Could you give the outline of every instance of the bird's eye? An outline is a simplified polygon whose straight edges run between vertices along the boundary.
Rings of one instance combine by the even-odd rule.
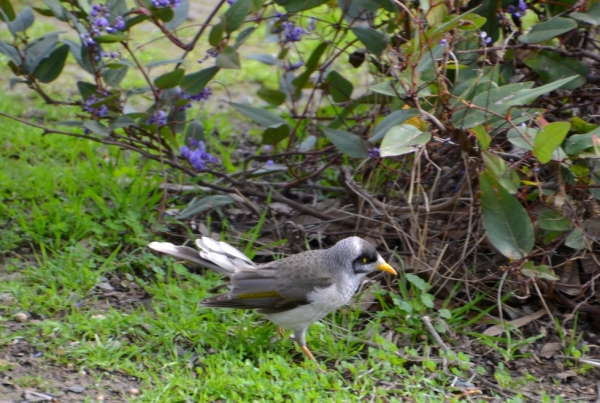
[[[367,258],[365,257],[362,258],[362,263],[365,264],[367,263]]]

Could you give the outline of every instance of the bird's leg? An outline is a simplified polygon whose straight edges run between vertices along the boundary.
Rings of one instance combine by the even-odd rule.
[[[310,360],[315,361],[316,361],[313,355],[309,349],[308,350],[307,344],[305,339],[305,335],[307,330],[307,328],[301,328],[303,329],[299,329],[295,330],[294,335],[295,342],[298,344],[303,352]]]
[[[306,345],[302,346],[301,347],[301,348],[303,352],[310,360],[315,361],[317,361],[316,360],[311,352]]]
[[[281,339],[285,339],[283,338],[285,337],[283,328],[280,326],[278,326],[277,329],[278,334],[279,334]]]

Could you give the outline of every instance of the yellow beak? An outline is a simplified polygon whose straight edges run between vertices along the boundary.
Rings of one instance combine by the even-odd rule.
[[[393,274],[393,275],[397,275],[397,273],[388,263],[384,262],[376,266],[377,269],[383,271]]]

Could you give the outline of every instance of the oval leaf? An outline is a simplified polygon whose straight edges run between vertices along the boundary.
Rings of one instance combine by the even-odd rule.
[[[389,130],[392,127],[403,123],[407,120],[411,118],[419,115],[418,109],[404,109],[393,112],[384,118],[376,127],[372,136],[368,141],[374,142],[380,140]]]
[[[565,33],[577,27],[577,23],[573,19],[557,17],[544,22],[539,23],[533,26],[529,33],[519,36],[518,40],[523,43],[527,44],[543,42]]]
[[[194,73],[188,74],[184,76],[180,86],[183,91],[188,94],[192,95],[196,95],[200,93],[206,86],[210,80],[214,77],[219,70],[220,67],[214,66],[207,68],[203,69]]]
[[[410,153],[416,150],[415,146],[419,146],[427,143],[431,138],[431,133],[422,131],[414,126],[409,124],[402,124],[390,128],[384,138],[381,144],[380,151],[381,156],[384,157],[395,156]]]
[[[287,121],[281,117],[270,112],[264,109],[248,105],[231,102],[230,105],[238,111],[251,119],[260,125],[266,127],[270,127],[274,125],[287,124]]]
[[[154,84],[161,89],[166,89],[173,88],[180,84],[184,78],[185,70],[180,68],[164,74],[158,77],[154,80]]]
[[[323,128],[323,132],[332,143],[341,151],[346,155],[352,158],[365,158],[369,155],[367,147],[363,139],[355,134],[344,131],[327,128]]]
[[[369,52],[377,56],[381,56],[383,52],[386,48],[388,43],[388,39],[380,32],[374,29],[367,27],[352,27],[351,30],[356,36],[365,46]]]
[[[552,158],[552,154],[564,140],[571,126],[569,122],[554,122],[543,127],[536,135],[534,141],[533,154],[537,157],[540,162],[545,163],[549,162]]]
[[[489,239],[493,246],[497,248],[500,253],[511,259],[522,259],[530,253],[534,244],[534,235],[533,226],[527,212],[517,199],[508,193],[499,183],[490,172],[484,171],[480,176],[481,198],[484,225]]]

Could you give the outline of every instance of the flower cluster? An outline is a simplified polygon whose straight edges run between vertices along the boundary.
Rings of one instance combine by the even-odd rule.
[[[293,21],[285,21],[281,23],[281,31],[284,37],[284,43],[297,42],[301,41],[303,35],[307,33],[307,31],[300,27],[297,27]]]
[[[527,9],[527,5],[524,0],[518,0],[518,3],[516,7],[512,5],[511,5],[507,8],[507,12],[511,14],[514,19],[519,19]]]
[[[212,94],[212,92],[209,88],[205,88],[199,93],[195,95],[194,95],[182,93],[181,98],[182,99],[186,99],[192,101],[205,101],[209,99]],[[180,108],[180,110],[184,110],[189,108],[193,106],[191,102]],[[179,91],[181,91],[180,88]]]
[[[110,34],[124,29],[125,27],[125,23],[122,16],[115,16],[115,23],[111,25],[109,21],[110,17],[109,9],[106,4],[93,4],[91,10],[88,20],[93,35],[100,35],[104,31]]]
[[[104,99],[99,99],[96,95],[92,95],[84,102],[83,109],[91,114],[95,117],[101,118],[107,115],[108,109],[107,105],[103,104],[98,106],[93,106]]]
[[[161,8],[168,7],[174,8],[178,7],[181,2],[181,0],[152,0],[152,5],[157,8]]]
[[[368,151],[368,157],[374,159],[379,159],[380,157],[380,149],[375,147]]]
[[[167,123],[167,115],[165,111],[161,110],[160,110],[152,116],[145,122],[148,124],[156,124],[160,127],[161,126],[165,126]]]
[[[206,164],[213,164],[217,163],[216,158],[206,151],[205,143],[202,141],[198,142],[195,140],[191,140],[189,147],[185,145],[180,147],[180,153],[183,158],[189,161],[192,166],[198,171],[202,171],[206,169]]]

